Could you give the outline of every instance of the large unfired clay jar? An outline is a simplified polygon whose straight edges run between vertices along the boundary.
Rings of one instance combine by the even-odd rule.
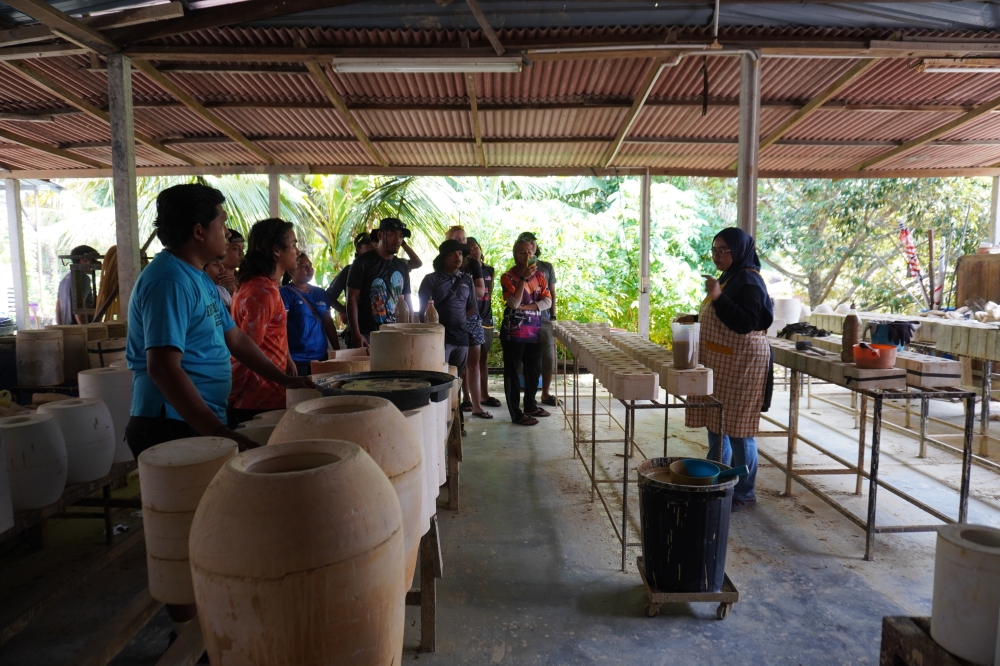
[[[24,330],[17,333],[15,346],[17,379],[20,386],[55,386],[64,383],[64,333],[60,330]]]
[[[222,438],[198,437],[175,440],[156,445],[142,452],[138,459],[150,596],[159,601],[171,604],[195,604],[188,550],[189,531],[197,508],[208,485],[225,462],[237,454],[236,441]]]
[[[110,412],[102,400],[93,398],[76,398],[46,403],[38,407],[38,412],[51,414],[62,432],[68,456],[68,469],[67,484],[83,483],[99,479],[109,474],[115,455],[115,438],[113,422]]]
[[[301,403],[288,410],[271,435],[269,445],[304,439],[336,438],[356,443],[372,457],[389,479],[398,494],[403,519],[406,576],[407,582],[412,581],[417,559],[420,538],[424,532],[422,521],[424,488],[421,439],[413,431],[400,411],[387,399],[369,396],[339,396],[321,398]]]
[[[312,361],[310,375],[330,374],[346,374],[364,372],[371,370],[370,361],[370,357],[366,356],[361,356],[353,358],[335,359],[323,361]]]
[[[125,439],[125,430],[130,417],[133,372],[126,368],[108,367],[82,371],[78,376],[80,398],[94,398],[103,400],[111,415],[114,430],[115,442],[114,463],[127,462],[134,459]]]
[[[421,535],[429,531],[431,519],[436,512],[436,500],[438,493],[436,464],[433,463],[433,451],[428,445],[424,423],[424,415],[421,411],[425,408],[403,411],[402,413],[407,422],[420,440],[422,456],[422,480],[423,494]],[[434,424],[430,421],[428,425],[432,431],[436,431]],[[427,413],[429,419],[434,417],[434,413]]]
[[[307,400],[323,397],[319,390],[311,388],[301,388],[299,389],[286,389],[286,407],[291,407]]]
[[[11,487],[5,448],[2,437],[0,435],[0,534],[14,526],[12,496]]]
[[[227,462],[205,492],[191,528],[190,553],[198,616],[212,666],[247,665],[288,666],[321,665],[382,666],[401,663],[408,580],[403,579],[404,557],[402,519],[395,491],[378,465],[357,445],[342,441],[292,441],[247,451]]]
[[[256,443],[262,446],[266,446],[271,435],[277,425],[277,421],[267,420],[252,420],[247,422],[241,423],[237,426],[236,430]]]
[[[414,329],[398,328],[384,328],[370,334],[371,371],[410,370],[437,371],[444,359],[444,330],[441,326],[440,332],[435,329],[418,328]]]
[[[939,528],[936,546],[931,625],[931,636],[941,646],[955,655],[976,664],[995,664],[1000,603],[1000,529],[983,525],[963,524],[951,524]]]
[[[46,330],[61,330],[64,336],[63,355],[64,378],[67,383],[76,383],[78,373],[83,370],[89,369],[90,365],[87,347],[88,333],[88,325],[47,325]]]
[[[42,508],[57,501],[65,488],[68,468],[66,448],[61,430],[50,414],[39,414],[35,413],[0,418],[0,439],[3,443],[6,455],[6,462],[10,476],[11,498],[14,511],[19,511]]]

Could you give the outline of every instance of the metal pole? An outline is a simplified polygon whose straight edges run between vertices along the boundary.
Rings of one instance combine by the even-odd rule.
[[[640,247],[639,288],[639,305],[638,334],[645,339],[649,340],[650,316],[650,244],[651,222],[650,218],[651,194],[651,178],[647,169],[641,179]]]
[[[926,458],[927,448],[927,427],[929,411],[929,398],[921,398],[920,429],[919,451],[918,458]]]
[[[130,296],[140,271],[140,251],[141,241],[139,237],[136,183],[135,149],[130,59],[120,53],[112,53],[107,58],[107,67],[113,183],[114,195],[119,291],[119,318],[127,320]]]
[[[990,221],[987,239],[994,246],[1000,245],[1000,225],[998,225],[998,210],[1000,210],[1000,176],[993,176],[991,205],[990,208]]]
[[[633,421],[635,417],[633,410],[626,404],[625,411],[623,465],[622,496],[622,525],[621,536],[622,540],[621,561],[621,569],[623,573],[626,569],[627,545],[628,541],[627,532],[628,496],[629,450],[630,430],[633,425]]]
[[[968,500],[971,483],[971,472],[975,403],[975,397],[969,397],[966,401],[966,417],[962,467],[962,474],[960,490],[960,500],[958,516],[958,522],[963,523],[967,521]]]
[[[15,304],[15,318],[18,331],[28,329],[28,300],[22,217],[21,213],[20,182],[16,179],[5,179],[5,188],[8,228]]]
[[[860,496],[862,492],[863,473],[864,467],[866,434],[867,400],[867,396],[863,395],[861,397],[860,415],[859,446],[856,485],[855,494]]]
[[[866,525],[866,538],[865,561],[871,561],[874,544],[876,521],[876,499],[878,484],[878,475],[882,418],[883,399],[881,395],[874,395],[872,445],[871,464],[869,478],[869,492],[868,519]]]
[[[271,173],[268,175],[269,183],[269,214],[271,218],[276,218],[280,217],[280,176],[276,173]]]
[[[737,171],[737,219],[739,228],[754,237],[756,228],[757,184],[760,130],[760,56],[754,52],[741,54],[741,65],[739,107],[739,137]]]
[[[982,392],[980,415],[981,419],[980,424],[981,441],[979,455],[983,457],[988,457],[988,443],[990,412],[990,406],[992,390],[991,384],[992,364],[991,360],[983,360]]]
[[[591,501],[594,501],[596,486],[596,408],[597,396],[596,381],[592,385],[591,439],[591,477],[592,481],[591,494]]]

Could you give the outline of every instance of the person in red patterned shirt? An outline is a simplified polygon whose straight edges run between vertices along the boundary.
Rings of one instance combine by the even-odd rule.
[[[287,314],[280,293],[280,281],[284,273],[295,270],[299,252],[292,224],[281,219],[273,218],[256,223],[250,231],[246,254],[237,273],[237,291],[233,294],[232,315],[237,326],[258,345],[274,365],[295,376],[296,367],[289,353],[287,337]],[[231,362],[233,375],[232,390],[229,397],[229,419],[231,427],[265,411],[281,409],[286,407],[285,387],[264,378],[234,358]]]

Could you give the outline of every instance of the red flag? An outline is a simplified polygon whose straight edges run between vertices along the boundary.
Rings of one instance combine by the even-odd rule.
[[[907,277],[920,276],[920,264],[911,232],[900,221],[899,226],[899,240],[903,247],[904,254],[907,261]]]

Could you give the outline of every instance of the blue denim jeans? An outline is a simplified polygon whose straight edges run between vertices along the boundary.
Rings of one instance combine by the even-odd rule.
[[[749,473],[741,478],[734,489],[734,500],[755,500],[755,483],[758,467],[758,456],[756,439],[752,437],[742,438],[721,436],[722,454],[721,459],[724,464],[734,467],[745,465],[749,468]],[[720,435],[709,430],[708,435],[709,448],[708,459],[713,460],[719,460]]]

